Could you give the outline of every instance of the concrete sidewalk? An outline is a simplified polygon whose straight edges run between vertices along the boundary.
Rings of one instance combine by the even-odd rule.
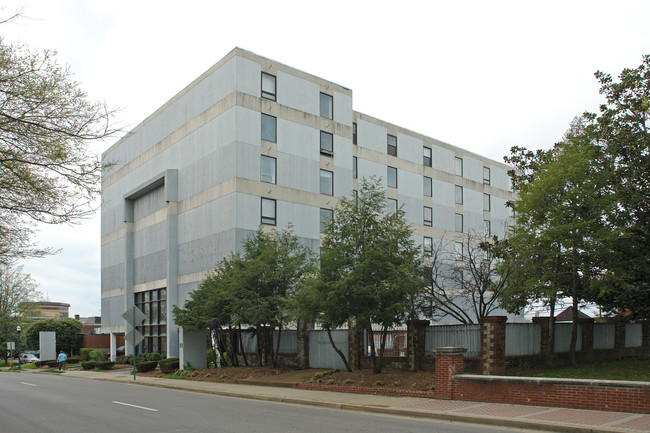
[[[135,381],[128,371],[107,372],[79,371],[69,370],[60,376],[127,383],[142,386],[148,386],[205,393],[224,396],[300,404],[414,417],[432,418],[492,425],[525,428],[540,430],[566,432],[650,432],[650,414],[641,414],[558,408],[492,403],[440,400],[415,397],[398,397],[323,391],[305,390],[289,387],[234,384],[168,379],[138,376]]]

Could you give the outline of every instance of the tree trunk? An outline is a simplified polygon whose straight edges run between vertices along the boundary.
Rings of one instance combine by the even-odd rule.
[[[366,327],[368,342],[370,346],[370,352],[369,354],[371,362],[371,367],[375,372],[377,358],[376,347],[374,341],[374,335],[371,324],[367,323]]]
[[[241,324],[239,324],[239,343],[240,351],[241,351],[244,363],[244,364],[247,368],[249,365],[244,347],[243,346],[242,333]]]
[[[326,326],[326,329],[329,340],[332,347],[342,360],[348,372],[351,372],[352,370],[345,356],[342,352],[335,344],[333,340],[329,326]]]
[[[273,363],[273,367],[277,369],[279,358],[279,353],[281,337],[282,330],[282,326],[280,324],[278,327],[278,337],[275,350],[274,352]],[[271,331],[271,337],[272,335],[272,331]]]
[[[553,367],[554,350],[555,332],[555,310],[556,298],[551,296],[550,303],[550,314],[548,328],[549,335],[548,336],[548,345],[546,357],[546,363],[549,368]]]
[[[569,358],[571,365],[575,366],[577,365],[576,358],[576,345],[577,341],[578,321],[578,300],[575,291],[572,298],[573,302],[573,316],[571,332],[571,338],[569,352]]]
[[[373,374],[380,374],[382,370],[383,358],[388,329],[386,325],[382,327],[381,335],[379,355],[376,362],[373,365]]]

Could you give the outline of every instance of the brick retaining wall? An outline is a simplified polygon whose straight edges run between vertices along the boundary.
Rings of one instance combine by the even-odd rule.
[[[465,375],[455,375],[453,379],[453,393],[451,398],[455,400],[480,401],[532,405],[638,413],[650,414],[650,383],[640,382],[593,380],[513,377],[499,376]]]

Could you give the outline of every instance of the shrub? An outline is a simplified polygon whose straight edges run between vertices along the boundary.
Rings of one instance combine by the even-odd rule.
[[[90,370],[94,369],[96,365],[96,361],[85,361],[81,363],[82,368],[85,370]]]
[[[47,362],[46,360],[46,365],[49,367],[58,367],[58,361],[54,360],[48,360]]]
[[[81,348],[80,351],[80,355],[81,361],[89,361],[90,359],[90,353],[94,350],[91,348]]]
[[[153,371],[156,367],[158,365],[158,361],[142,361],[138,362],[136,359],[136,370],[141,373],[146,372]]]
[[[133,356],[131,355],[123,355],[116,358],[116,363],[119,364],[125,364],[132,365],[133,363]]]
[[[141,353],[143,354],[138,354],[136,357],[136,363],[140,361],[158,361],[165,358],[166,357],[162,354],[158,353]]]
[[[180,368],[179,362],[179,358],[177,357],[171,357],[173,358],[169,358],[162,360],[159,361],[160,370],[164,373],[168,374],[172,374],[173,373]]]
[[[47,365],[48,361],[43,360],[41,361],[36,361],[35,364],[37,367],[42,367],[46,365]]]
[[[89,354],[90,359],[96,361],[102,362],[107,360],[106,359],[108,358],[108,354],[106,351],[102,350],[92,350]]]
[[[81,362],[81,358],[76,356],[74,357],[68,357],[66,361],[67,364],[77,364]]]
[[[104,361],[100,362],[95,362],[95,367],[96,369],[109,370],[114,366],[115,362],[111,361]]]

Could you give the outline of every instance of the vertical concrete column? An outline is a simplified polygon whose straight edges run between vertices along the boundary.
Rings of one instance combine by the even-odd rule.
[[[125,270],[124,279],[125,295],[124,312],[125,312],[134,305],[134,238],[135,226],[132,220],[133,216],[131,210],[131,220],[126,220],[125,223],[126,227],[125,242]],[[135,355],[135,349],[129,340],[125,339],[125,355]],[[125,320],[125,335],[129,333],[134,327]],[[132,201],[126,200],[127,204],[130,204],[132,210]]]
[[[594,358],[593,346],[594,340],[594,318],[585,318],[583,319],[579,319],[579,323],[581,327],[582,333],[582,350],[585,362],[593,362]]]
[[[117,335],[111,331],[109,339],[110,349],[109,355],[111,361],[115,361],[116,359],[117,338]]]
[[[312,327],[310,323],[307,323],[299,319],[297,326],[297,364],[299,369],[309,369],[309,333]]]
[[[425,351],[425,332],[430,322],[427,320],[412,320],[407,322],[407,340],[408,362],[408,366],[411,371],[415,371],[422,370],[424,365]]]
[[[442,347],[434,349],[435,357],[435,375],[434,379],[435,387],[435,394],[436,398],[444,399],[453,400],[453,375],[464,373],[464,354],[468,349],[456,347]]]
[[[492,316],[483,318],[480,322],[481,328],[481,372],[485,375],[501,375],[505,373],[505,325],[508,318],[504,316]]]
[[[166,337],[167,345],[166,349],[168,357],[175,357],[179,356],[179,327],[174,323],[173,306],[181,303],[178,293],[178,181],[178,173],[176,169],[165,170],[164,180],[165,194],[165,200],[167,204],[167,270],[167,301],[166,305],[167,311],[167,316]]]
[[[619,358],[623,357],[625,352],[626,327],[626,322],[622,319],[617,319],[615,322],[615,357]]]

